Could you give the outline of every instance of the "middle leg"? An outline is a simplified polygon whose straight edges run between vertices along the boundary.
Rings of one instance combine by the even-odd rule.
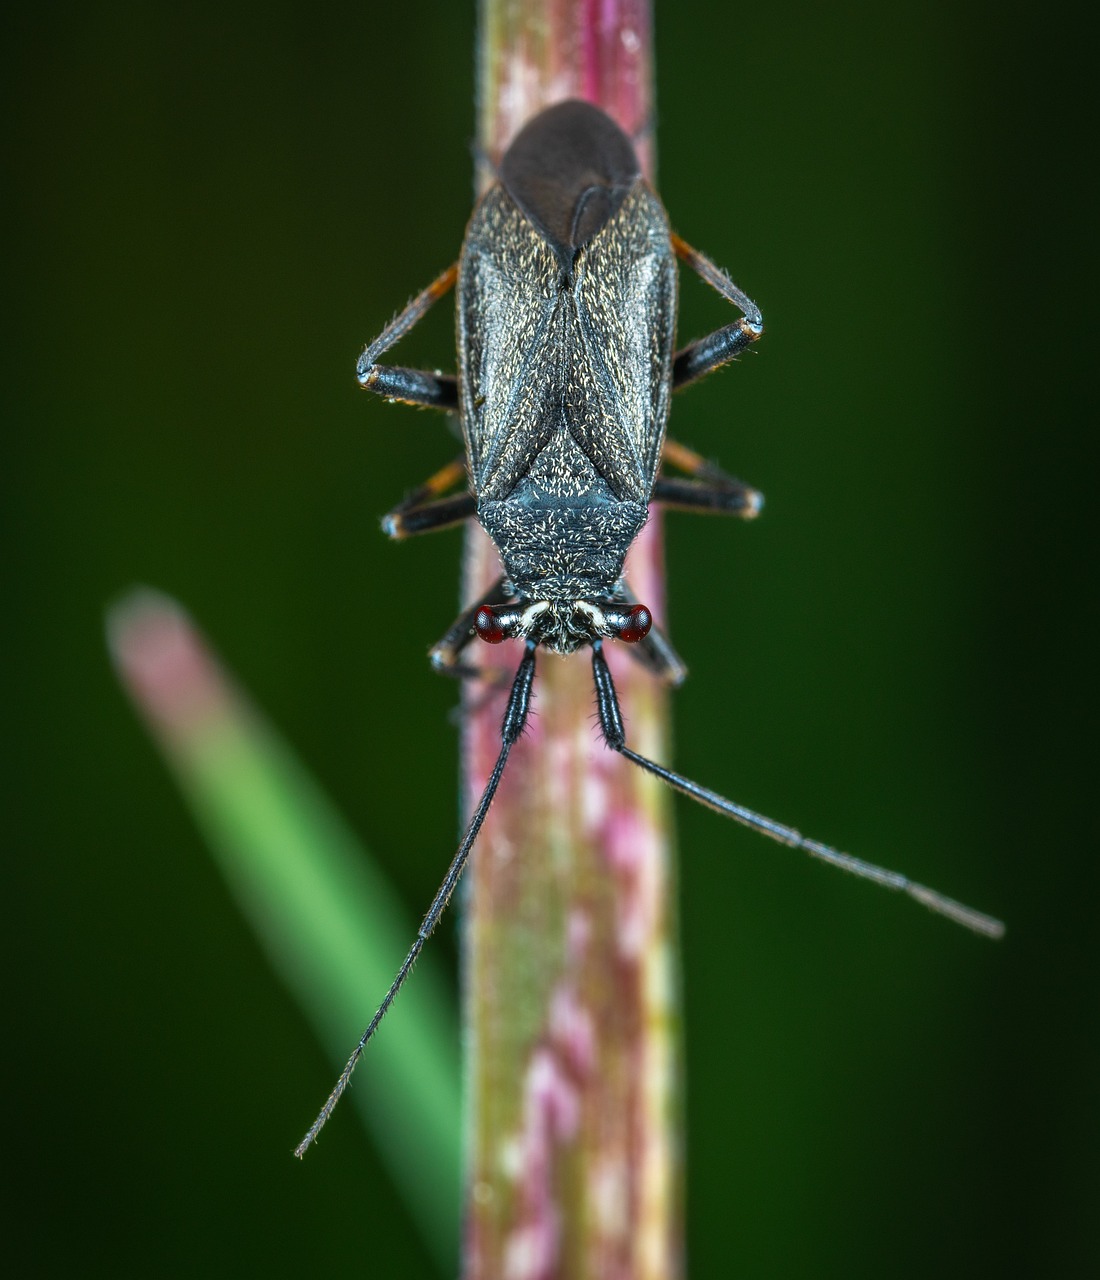
[[[466,479],[465,458],[461,455],[432,476],[382,518],[382,527],[387,536],[397,539],[454,526],[476,515],[476,495],[466,492],[449,497],[443,497],[448,491]]]
[[[689,480],[658,475],[651,498],[673,508],[705,513],[733,515],[745,519],[755,518],[763,507],[764,499],[762,494],[677,441],[666,438],[661,459],[687,473]]]

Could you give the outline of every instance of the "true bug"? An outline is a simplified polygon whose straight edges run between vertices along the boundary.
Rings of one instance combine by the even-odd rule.
[[[501,160],[496,181],[472,212],[460,259],[411,302],[360,355],[359,385],[387,398],[459,413],[466,454],[439,472],[384,517],[383,530],[396,539],[477,519],[498,549],[504,572],[490,590],[461,614],[430,654],[435,668],[455,675],[479,674],[462,660],[470,642],[521,639],[524,649],[503,716],[499,757],[453,860],[396,977],[296,1154],[303,1155],[341,1096],[356,1064],[450,900],[528,714],[539,646],[564,654],[590,646],[600,728],[607,746],[688,796],[772,838],[915,899],[979,933],[1000,937],[1002,924],[902,876],[805,838],[793,829],[740,806],[629,749],[603,644],[609,638],[625,641],[656,677],[677,686],[687,672],[671,645],[623,579],[624,559],[653,502],[752,519],[762,507],[761,494],[665,436],[671,393],[734,359],[763,333],[761,312],[724,272],[670,231],[663,205],[642,175],[632,143],[614,121],[591,104],[571,100],[546,109],[524,126]],[[452,287],[457,291],[458,377],[377,363]],[[740,310],[740,318],[676,352],[677,258]],[[683,479],[661,473],[662,462],[684,471]],[[465,479],[468,489],[448,497]]]

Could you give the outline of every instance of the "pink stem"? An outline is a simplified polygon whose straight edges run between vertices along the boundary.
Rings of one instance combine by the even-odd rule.
[[[681,1174],[675,898],[667,791],[603,745],[595,726],[591,666],[584,651],[564,659],[540,652],[533,713],[526,737],[517,745],[467,873],[465,1024],[467,1029],[468,1167],[464,1276],[469,1280],[599,1276],[608,1280],[667,1279],[681,1275]],[[482,0],[479,75],[479,138],[483,154],[494,163],[522,124],[546,104],[583,96],[604,108],[635,138],[648,175],[652,176],[651,18],[646,0]],[[666,699],[662,688],[609,644],[631,746],[658,759],[666,754]],[[501,698],[468,691],[465,743],[467,811],[476,803],[499,750]],[[664,600],[659,519],[655,510],[626,563],[632,588],[663,622]],[[466,545],[465,594],[474,599],[501,573],[496,551],[476,527]],[[480,647],[477,659],[516,669],[518,646]]]

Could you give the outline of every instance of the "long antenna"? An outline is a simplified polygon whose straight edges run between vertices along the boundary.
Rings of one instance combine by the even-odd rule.
[[[610,670],[602,651],[602,641],[595,641],[592,646],[592,661],[601,729],[607,745],[632,762],[698,802],[778,842],[806,852],[812,856],[894,891],[903,892],[932,910],[979,934],[996,939],[1003,937],[1006,928],[1001,921],[961,904],[898,873],[859,859],[804,836],[796,830],[738,804],[627,748],[621,713]]]
[[[501,727],[502,746],[492,773],[451,864],[420,926],[417,937],[396,975],[385,997],[367,1026],[317,1117],[293,1153],[301,1159],[324,1126],[346,1088],[359,1059],[409,974],[424,945],[436,927],[448,904],[497,790],[512,747],[522,733],[528,714],[535,667],[535,643],[529,640],[510,692]]]

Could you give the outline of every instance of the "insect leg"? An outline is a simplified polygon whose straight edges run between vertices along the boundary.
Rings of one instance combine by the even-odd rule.
[[[457,379],[453,376],[396,366],[372,365],[365,377],[358,374],[360,385],[388,399],[416,406],[434,408],[450,412],[457,411],[458,405]]]
[[[399,539],[418,534],[435,531],[460,524],[476,515],[476,496],[472,494],[461,494],[438,501],[396,508],[385,516],[382,521],[383,531],[392,538]]]
[[[501,728],[501,748],[497,761],[476,809],[467,827],[457,851],[420,927],[416,938],[397,973],[386,995],[368,1025],[316,1119],[296,1149],[294,1154],[301,1158],[320,1132],[346,1088],[359,1058],[391,1005],[446,908],[461,875],[470,850],[480,830],[500,782],[511,749],[522,733],[529,712],[531,691],[535,668],[535,644],[529,641],[513,682]]]
[[[457,409],[458,399],[456,378],[438,373],[377,364],[378,358],[403,337],[420,321],[432,305],[452,289],[457,278],[457,263],[451,266],[410,302],[363,351],[357,363],[357,377],[361,386],[385,397],[416,405],[451,411]]]
[[[687,666],[675,650],[664,632],[655,623],[647,635],[638,642],[626,645],[626,652],[637,662],[663,683],[672,688],[677,688],[686,680],[688,672]],[[641,603],[624,581],[620,586],[620,593],[626,604],[635,605]]]
[[[692,450],[674,440],[666,439],[662,459],[687,472],[691,478],[687,480],[659,475],[655,483],[651,499],[678,509],[707,513],[735,515],[745,519],[754,518],[762,509],[764,500],[762,494],[703,458]]]
[[[476,515],[476,495],[464,493],[447,498],[439,497],[466,478],[465,460],[461,455],[441,469],[415,490],[409,494],[382,519],[382,529],[389,537],[398,539],[455,525]]]
[[[805,837],[796,830],[735,803],[626,747],[622,717],[610,670],[602,651],[602,641],[595,641],[592,646],[593,670],[601,728],[605,741],[610,748],[687,796],[725,816],[774,840],[892,890],[906,893],[932,910],[976,932],[992,938],[1002,937],[1004,930],[1003,923],[912,881],[908,877],[862,860]]]
[[[675,254],[708,284],[742,312],[742,319],[725,326],[685,347],[674,356],[672,377],[674,390],[693,382],[732,360],[760,337],[763,331],[762,317],[758,307],[734,283],[726,273],[673,233],[671,240]]]
[[[461,655],[475,636],[474,621],[480,609],[486,606],[494,606],[508,603],[515,598],[508,578],[501,576],[484,595],[463,611],[441,639],[430,651],[430,660],[436,672],[460,678],[498,678],[497,668],[489,671],[460,662]]]

